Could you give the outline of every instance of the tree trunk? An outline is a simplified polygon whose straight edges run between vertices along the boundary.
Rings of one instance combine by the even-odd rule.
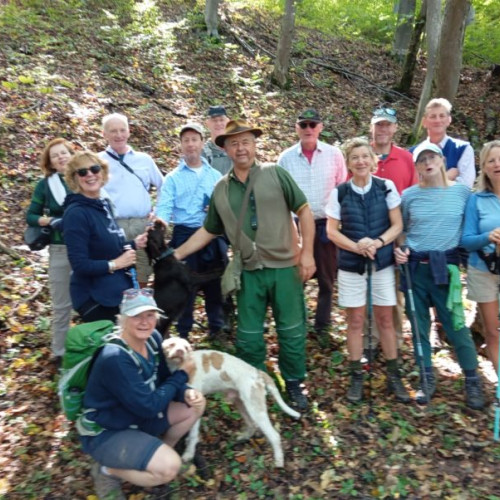
[[[281,27],[280,38],[278,43],[277,54],[274,67],[273,80],[282,88],[287,86],[288,80],[288,72],[295,25],[295,0],[286,0],[285,7],[285,12],[282,20]]]
[[[412,132],[413,140],[418,140],[420,133],[422,116],[426,105],[430,99],[432,92],[437,54],[439,43],[441,28],[441,0],[427,0],[426,19],[427,53],[427,69],[426,76],[422,90]]]
[[[426,19],[426,0],[423,0],[423,2],[413,30],[412,35],[404,63],[401,78],[399,84],[395,87],[398,91],[406,94],[409,92],[413,80],[416,63],[417,54],[420,46],[421,37],[425,27]]]
[[[462,58],[466,21],[468,17],[471,4],[470,0],[448,0],[446,4],[436,65],[435,79],[436,85],[436,95],[447,99],[453,103],[458,87],[462,65]]]
[[[415,14],[416,4],[416,0],[399,0],[397,7],[397,11],[398,17],[397,24],[393,46],[393,52],[399,62],[403,62],[408,52],[413,33],[412,28]]]
[[[207,35],[212,37],[219,38],[218,27],[218,6],[221,0],[206,0],[205,9],[205,21],[207,29]]]

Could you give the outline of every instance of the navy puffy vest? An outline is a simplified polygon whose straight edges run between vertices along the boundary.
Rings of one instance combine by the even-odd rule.
[[[389,211],[386,204],[386,197],[388,193],[384,179],[372,177],[372,185],[370,191],[362,195],[355,193],[348,181],[338,187],[338,197],[341,208],[341,233],[350,239],[356,242],[365,237],[376,239],[390,227]],[[366,263],[366,258],[358,254],[339,248],[339,261],[338,268],[346,271],[364,274]],[[394,263],[393,245],[386,245],[377,251],[375,261],[377,271],[383,269]]]

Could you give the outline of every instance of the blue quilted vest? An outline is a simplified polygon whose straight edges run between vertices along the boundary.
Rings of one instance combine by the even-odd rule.
[[[389,211],[386,204],[386,197],[388,193],[384,180],[373,176],[371,190],[363,195],[354,192],[349,182],[344,183],[338,186],[338,198],[341,209],[341,233],[350,239],[356,242],[365,237],[376,239],[390,227]],[[339,248],[339,259],[338,268],[350,272],[364,273],[366,264],[366,257]],[[377,251],[375,259],[376,270],[381,270],[391,265],[394,261],[392,245],[386,245]]]

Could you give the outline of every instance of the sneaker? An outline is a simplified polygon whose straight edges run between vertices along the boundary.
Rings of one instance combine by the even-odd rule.
[[[428,403],[434,394],[436,390],[436,377],[432,374],[426,374],[427,388],[429,393],[430,394],[426,395],[423,380],[421,376],[420,387],[416,394],[416,399],[415,397],[417,403],[423,405],[428,404]]]
[[[122,480],[116,477],[103,474],[101,471],[101,467],[99,463],[95,462],[92,466],[91,471],[91,477],[93,478],[95,491],[99,500],[127,500],[121,489]]]
[[[484,407],[484,400],[481,381],[479,376],[475,376],[473,377],[466,377],[465,381],[466,401],[466,405],[472,409],[479,410]]]
[[[363,398],[363,372],[361,371],[351,372],[351,381],[350,386],[347,393],[347,400],[352,403],[360,402]]]
[[[290,402],[293,407],[299,411],[305,411],[308,406],[308,402],[307,398],[304,393],[300,383],[298,380],[289,380],[285,382],[287,394]]]
[[[387,394],[394,394],[395,398],[398,402],[404,403],[408,403],[412,400],[401,380],[399,373],[387,373]]]

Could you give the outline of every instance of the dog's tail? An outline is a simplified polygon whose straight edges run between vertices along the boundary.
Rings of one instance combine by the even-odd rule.
[[[281,395],[273,379],[265,372],[261,372],[267,390],[274,398],[283,411],[289,415],[297,419],[301,418],[301,414],[294,410],[286,404]]]

